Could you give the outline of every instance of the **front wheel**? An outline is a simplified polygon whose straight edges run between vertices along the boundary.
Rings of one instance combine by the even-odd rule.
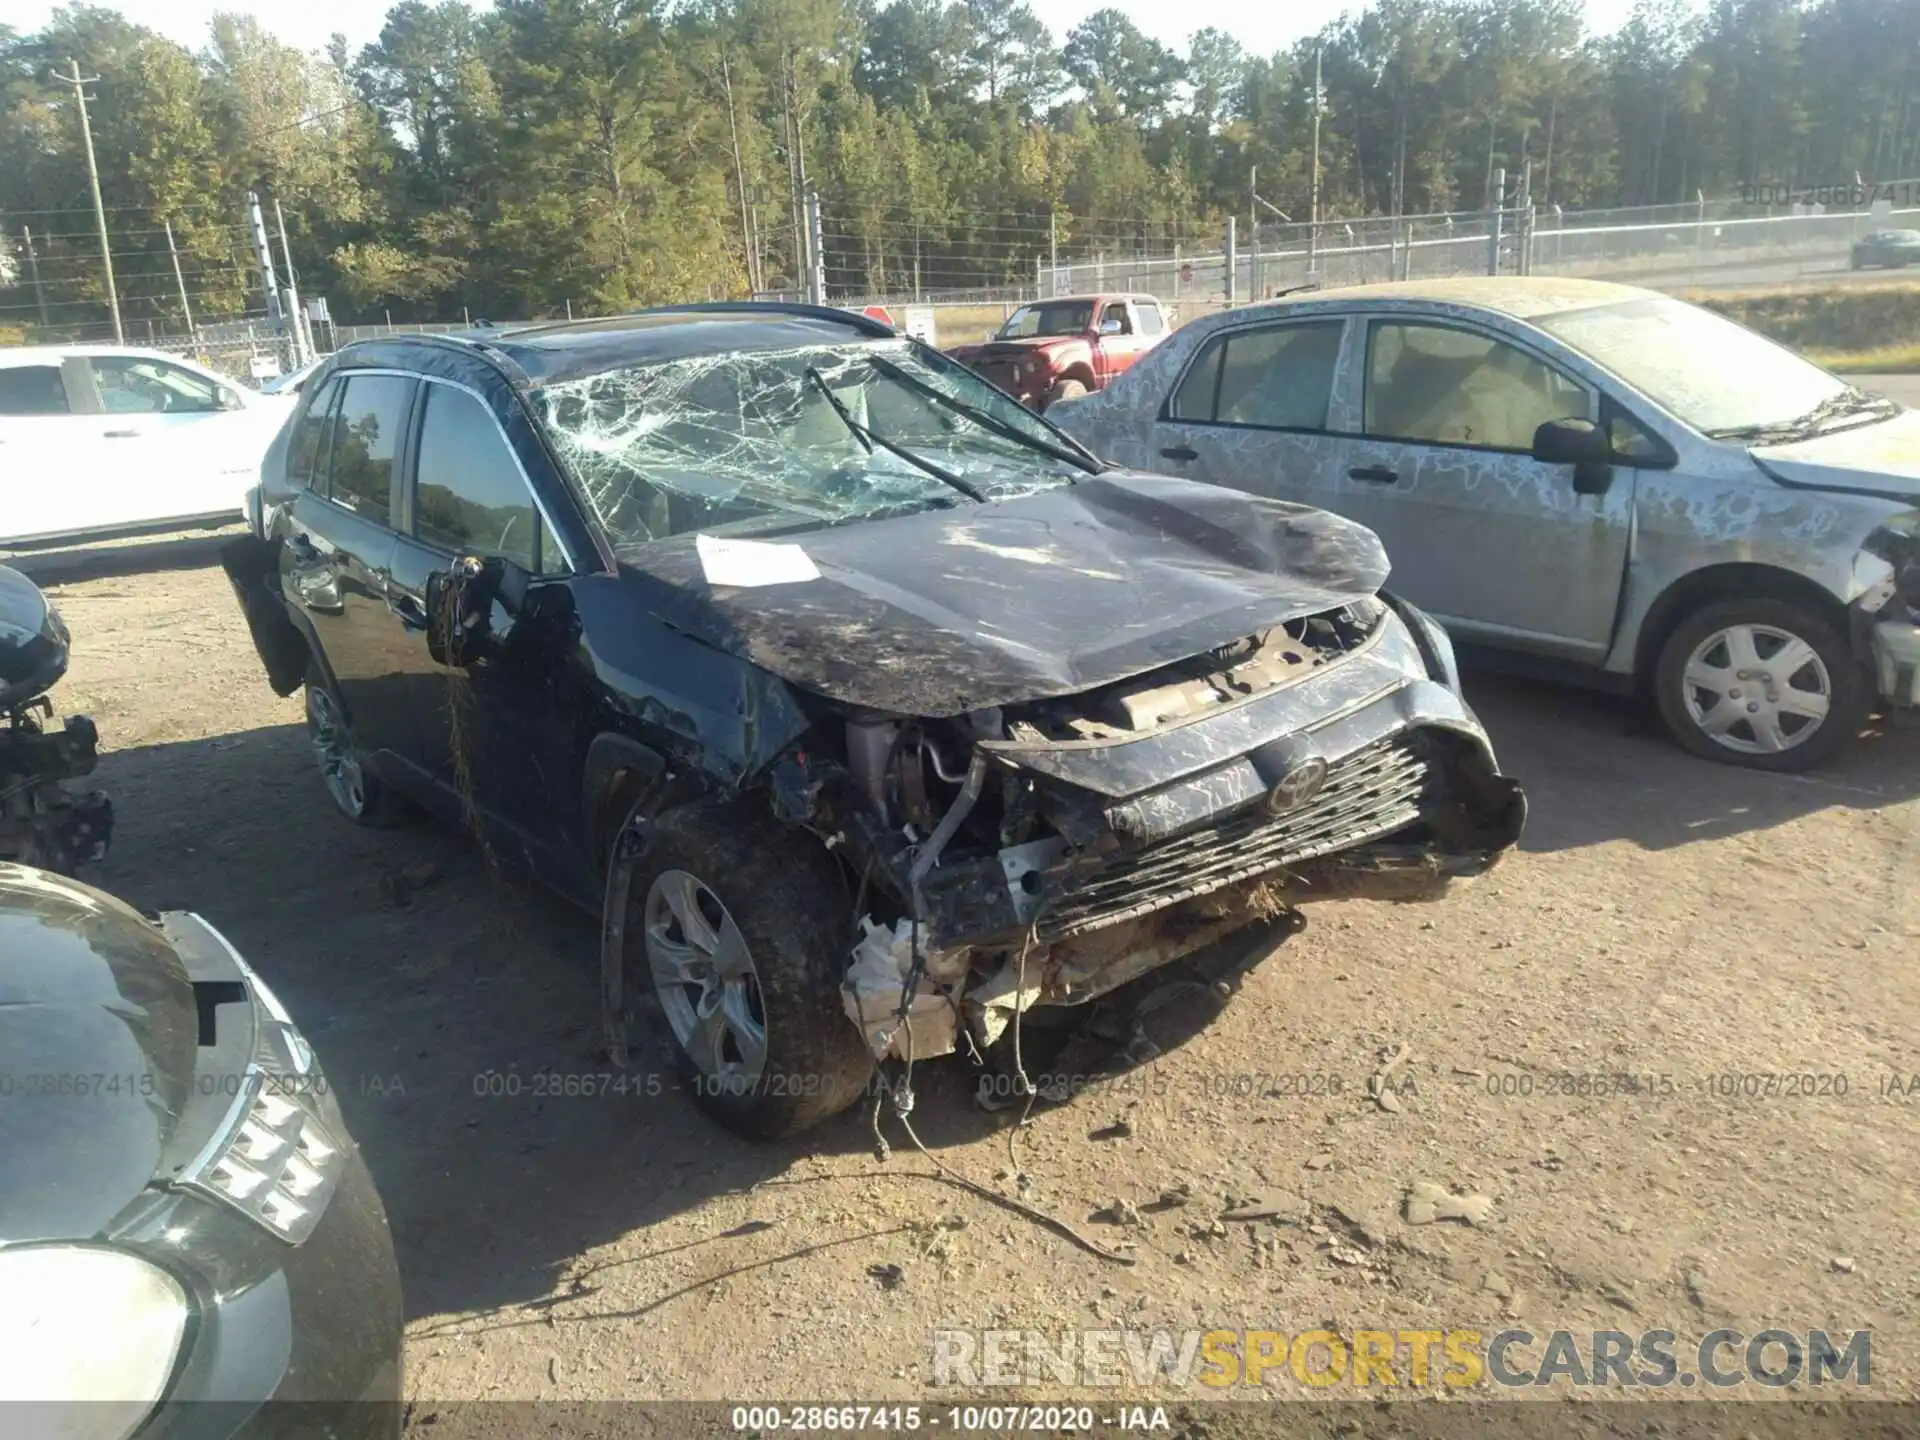
[[[1792,773],[1818,765],[1859,732],[1871,707],[1871,688],[1845,637],[1829,622],[1801,605],[1776,598],[1711,602],[1689,615],[1663,645],[1654,674],[1656,701],[1666,725],[1683,748],[1704,757],[1761,770]]]
[[[781,828],[760,807],[695,805],[667,812],[652,825],[629,892],[628,955],[637,945],[674,1045],[676,1066],[701,1107],[726,1127],[750,1139],[776,1139],[809,1129],[856,1102],[875,1067],[860,1032],[843,1010],[839,988],[851,961],[853,925],[844,880],[830,856],[806,834]]]

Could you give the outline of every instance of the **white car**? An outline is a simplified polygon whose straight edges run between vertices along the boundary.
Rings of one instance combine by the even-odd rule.
[[[0,547],[78,538],[95,539],[238,521],[266,450],[297,398],[256,393],[196,363],[147,349],[77,346],[0,348]]]

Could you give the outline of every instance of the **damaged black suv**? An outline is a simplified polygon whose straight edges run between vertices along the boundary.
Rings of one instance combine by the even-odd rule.
[[[1382,589],[1388,561],[1372,532],[1323,512],[1193,482],[1116,470],[966,369],[858,314],[803,306],[721,305],[665,309],[609,320],[355,342],[319,369],[265,463],[249,536],[223,557],[276,691],[305,689],[311,737],[333,802],[352,821],[379,824],[408,801],[467,825],[603,916],[603,981],[611,1041],[649,988],[699,1099],[727,1125],[761,1137],[794,1132],[851,1104],[880,1060],[990,1047],[1027,1008],[1082,1004],[1160,966],[1282,926],[1298,901],[1338,895],[1420,899],[1491,867],[1519,836],[1526,806],[1463,698],[1445,632]]]

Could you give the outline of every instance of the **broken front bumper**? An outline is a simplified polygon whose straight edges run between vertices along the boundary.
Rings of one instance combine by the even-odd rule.
[[[989,948],[1028,934],[1051,946],[1056,963],[1080,949],[1107,980],[1123,949],[1152,966],[1281,904],[1338,896],[1410,900],[1434,897],[1455,878],[1483,873],[1517,842],[1527,813],[1524,793],[1498,769],[1484,730],[1455,689],[1432,678],[1414,636],[1391,616],[1365,647],[1305,679],[1194,722],[1171,725],[1136,739],[1041,743],[983,742],[980,750],[1003,765],[1072,796],[1087,818],[1083,831],[1006,848],[988,860],[936,867],[923,882],[933,944]]]

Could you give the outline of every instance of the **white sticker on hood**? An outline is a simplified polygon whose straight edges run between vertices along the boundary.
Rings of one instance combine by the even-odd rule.
[[[705,579],[712,586],[747,588],[819,580],[820,573],[812,560],[798,544],[720,538],[699,533],[696,538],[696,546]]]

